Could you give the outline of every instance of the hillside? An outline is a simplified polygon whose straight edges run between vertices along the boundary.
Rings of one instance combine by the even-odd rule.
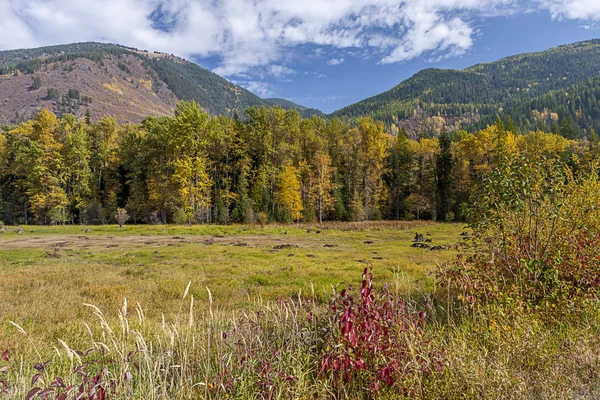
[[[31,49],[0,51],[0,124],[13,123],[29,118],[44,106],[58,114],[72,113],[79,117],[89,116],[94,121],[104,115],[113,115],[121,122],[138,122],[146,115],[169,115],[179,100],[194,100],[213,115],[233,115],[235,110],[241,115],[248,106],[279,106],[286,109],[296,108],[303,117],[324,116],[319,110],[303,107],[288,100],[273,98],[263,99],[192,62],[171,55],[110,44],[88,42]],[[329,116],[350,119],[368,115],[384,122],[391,132],[401,127],[412,137],[420,135],[437,135],[444,130],[478,129],[501,118],[506,121],[509,117],[516,128],[525,131],[541,127],[554,131],[567,115],[580,127],[580,135],[586,135],[590,129],[600,130],[600,40],[591,40],[553,48],[542,52],[521,54],[459,70],[427,69],[419,72],[390,90],[334,112]]]
[[[146,115],[169,115],[179,100],[195,100],[206,110],[214,115],[226,114],[231,115],[236,109],[241,115],[248,106],[271,106],[277,104],[284,108],[297,108],[304,117],[321,113],[317,110],[309,109],[287,101],[264,100],[248,91],[189,61],[167,54],[150,52],[117,45],[90,42],[31,49],[0,51],[0,124],[14,123],[30,117],[44,107],[58,114],[71,113],[79,117],[88,116],[94,121],[104,115],[113,115],[121,122],[138,122]]]
[[[519,129],[531,129],[541,124],[554,124],[567,115],[571,116],[583,130],[600,128],[600,120],[591,112],[597,109],[595,93],[600,89],[599,80],[593,78],[600,77],[600,40],[593,40],[553,48],[542,52],[521,54],[505,58],[495,62],[480,64],[461,70],[428,69],[421,71],[390,90],[339,110],[331,115],[348,118],[368,115],[385,122],[388,127],[394,125],[404,128],[410,135],[425,134],[439,134],[443,129],[478,128],[497,119],[511,117]]]
[[[290,109],[294,108],[298,110],[304,117],[310,117],[314,115],[317,116],[324,117],[325,115],[324,113],[317,109],[304,107],[293,102],[285,99],[277,98],[266,98],[262,100],[269,104],[278,106],[285,109]]]

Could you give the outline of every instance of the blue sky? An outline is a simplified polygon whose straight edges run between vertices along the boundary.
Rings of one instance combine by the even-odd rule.
[[[479,31],[472,46],[463,54],[438,60],[427,54],[408,61],[383,65],[379,64],[377,59],[364,59],[359,56],[349,55],[350,51],[334,50],[322,57],[316,58],[300,58],[294,65],[298,70],[310,73],[306,75],[302,74],[295,75],[287,82],[276,79],[267,79],[275,96],[285,98],[306,106],[317,108],[325,112],[330,112],[390,89],[424,68],[441,68],[462,69],[478,63],[490,62],[515,54],[543,50],[560,45],[584,40],[600,38],[600,30],[591,26],[584,27],[581,21],[551,19],[549,12],[532,12],[523,15],[501,16],[478,21],[476,26]],[[344,58],[344,63],[337,65],[328,65],[324,60]],[[209,67],[214,65],[197,58],[198,63]],[[324,75],[319,77],[312,72]]]
[[[523,52],[543,50],[558,45],[599,37],[600,0],[84,0],[0,0],[0,49],[23,48],[95,40],[172,53],[189,59],[263,97],[280,97],[329,112],[389,89],[423,68],[461,68]]]

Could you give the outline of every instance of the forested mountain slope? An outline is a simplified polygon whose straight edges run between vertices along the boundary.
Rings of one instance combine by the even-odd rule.
[[[409,135],[430,134],[436,135],[445,130],[454,130],[462,128],[479,128],[499,118],[507,119],[510,115],[519,130],[526,130],[539,125],[556,124],[567,115],[579,125],[582,135],[591,128],[599,129],[600,121],[593,113],[596,107],[600,70],[600,40],[591,40],[553,48],[542,52],[520,54],[489,63],[480,64],[461,70],[428,69],[421,71],[388,91],[336,111],[333,116],[350,118],[368,115],[385,122],[388,127],[403,127]]]
[[[302,116],[307,117],[314,115],[319,116],[324,116],[326,115],[317,109],[304,107],[286,99],[276,98],[266,98],[262,100],[269,104],[278,106],[285,109],[296,109],[300,112]]]

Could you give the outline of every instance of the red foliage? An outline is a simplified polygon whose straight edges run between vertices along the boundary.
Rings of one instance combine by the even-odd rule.
[[[367,383],[373,392],[379,391],[382,384],[391,387],[396,385],[406,393],[412,392],[411,377],[417,374],[427,377],[433,370],[442,370],[441,352],[435,349],[424,329],[426,322],[426,312],[409,313],[403,299],[397,299],[385,288],[378,292],[373,286],[373,275],[365,267],[362,283],[357,300],[345,290],[332,302],[331,309],[338,324],[330,330],[326,339],[327,352],[322,358],[320,374],[329,376],[339,384],[347,384],[355,380]]]
[[[98,360],[76,367],[75,371],[80,378],[80,382],[75,382],[69,385],[60,377],[58,377],[48,385],[39,385],[46,373],[48,362],[35,364],[33,367],[37,371],[31,378],[31,388],[25,396],[25,400],[39,399],[46,400],[109,400],[115,392],[115,386],[113,382],[105,380],[106,370],[102,370],[98,373],[92,375],[89,371],[90,364],[99,362]],[[8,394],[10,388],[6,380],[0,379],[0,396]],[[8,349],[0,354],[0,360],[6,363],[10,362]],[[9,371],[10,365],[0,367],[0,378]]]

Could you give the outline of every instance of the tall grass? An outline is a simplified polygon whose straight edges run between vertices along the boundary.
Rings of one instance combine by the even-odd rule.
[[[96,306],[88,305],[95,319],[94,324],[86,325],[89,336],[86,349],[71,349],[67,338],[57,340],[57,344],[45,349],[34,349],[40,353],[38,362],[27,365],[21,356],[5,352],[2,367],[1,397],[20,399],[30,393],[34,398],[137,399],[240,398],[284,398],[309,396],[315,393],[314,381],[319,333],[308,317],[314,306],[311,300],[299,298],[294,302],[264,303],[258,298],[250,311],[226,314],[210,303],[207,311],[198,318],[194,309],[194,299],[187,296],[187,289],[182,299],[189,308],[189,313],[179,313],[179,317],[172,321],[148,321],[140,304],[129,307],[126,300],[112,323]],[[15,324],[16,334],[28,335],[21,327]]]
[[[374,285],[367,271],[360,288],[332,294],[332,303],[318,304],[315,295],[299,296],[281,302],[263,302],[259,296],[244,312],[225,312],[212,302],[210,292],[206,311],[196,312],[197,301],[189,294],[189,286],[181,297],[180,310],[172,320],[148,320],[141,306],[124,303],[115,316],[108,316],[95,306],[89,304],[90,320],[86,325],[87,339],[78,341],[81,348],[74,348],[67,337],[42,347],[32,342],[32,357],[0,351],[0,398],[83,399],[186,399],[194,398],[287,399],[449,398],[596,398],[600,392],[600,306],[596,300],[589,300],[578,314],[558,322],[531,314],[513,313],[505,316],[497,309],[480,309],[467,313],[447,310],[447,304],[435,299],[419,302],[391,295],[385,287]],[[26,331],[15,323],[14,334],[27,335]]]
[[[411,312],[405,303],[388,300],[387,290],[379,294],[365,275],[356,306],[347,302],[351,299],[349,292],[335,295],[332,305],[318,304],[314,293],[308,297],[298,296],[287,301],[265,303],[259,298],[244,312],[226,313],[213,305],[210,294],[207,311],[198,316],[194,309],[194,298],[188,296],[189,285],[182,297],[182,307],[175,320],[158,323],[146,319],[144,311],[139,304],[131,307],[125,302],[115,318],[109,319],[95,306],[87,305],[96,322],[86,326],[88,334],[87,347],[79,349],[72,348],[67,338],[59,339],[51,349],[33,349],[39,359],[29,365],[20,357],[7,352],[3,366],[3,395],[7,398],[22,398],[29,395],[33,398],[137,399],[238,398],[274,399],[285,398],[354,398],[374,396],[396,386],[406,389],[405,394],[413,394],[412,370],[423,372],[409,367],[420,354],[408,355],[399,366],[396,359],[399,354],[410,349],[412,340],[403,340],[422,336],[423,314]],[[344,330],[353,323],[361,330],[372,324],[380,325],[381,329],[366,336],[355,329]],[[348,363],[343,360],[362,353],[365,361]],[[16,334],[28,335],[26,331],[15,323]],[[397,379],[399,373],[403,379],[397,386],[391,377]]]

